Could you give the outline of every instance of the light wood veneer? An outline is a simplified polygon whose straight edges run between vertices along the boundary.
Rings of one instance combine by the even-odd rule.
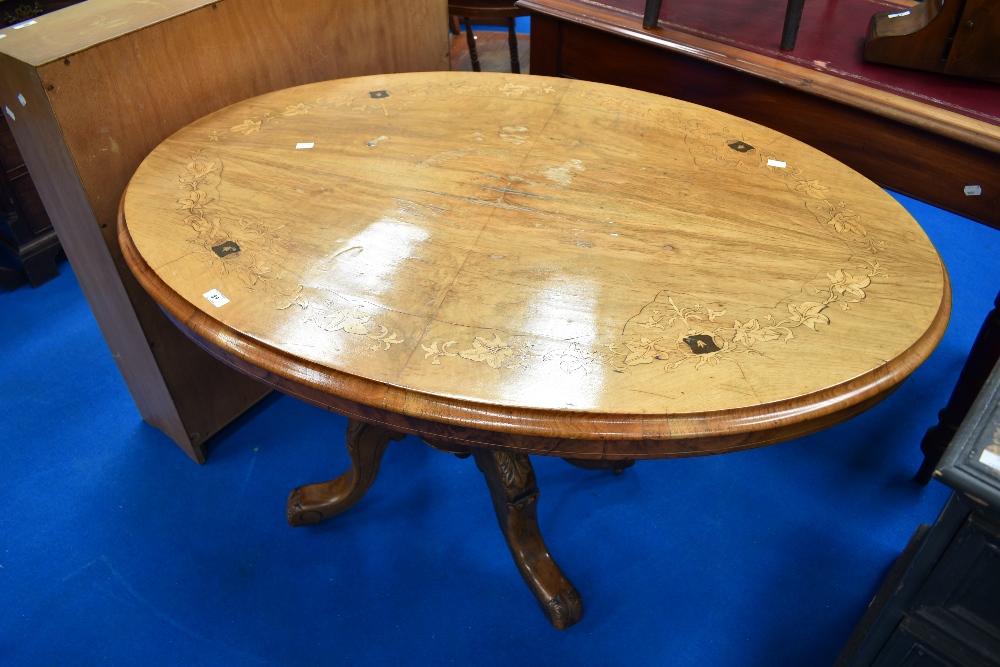
[[[178,332],[131,276],[118,247],[115,222],[118,204],[128,180],[144,157],[169,135],[211,111],[261,93],[314,81],[382,72],[448,69],[447,6],[446,0],[409,0],[403,17],[398,4],[385,0],[92,0],[40,17],[19,30],[5,29],[0,44],[0,110],[10,108],[9,124],[46,209],[142,418],[168,435],[195,461],[204,461],[206,440],[268,392],[264,387],[232,371],[205,354]]]
[[[885,191],[816,149],[761,126],[707,108],[622,88],[571,80],[494,74],[427,73],[356,78],[302,86],[258,97],[211,114],[171,136],[146,158],[129,184],[118,223],[123,255],[141,283],[184,331],[233,367],[295,395],[367,422],[436,439],[560,456],[613,459],[692,455],[744,448],[798,436],[841,421],[884,398],[928,356],[943,334],[951,305],[947,275],[936,251],[917,223]],[[220,308],[203,295],[212,289],[229,300]]]

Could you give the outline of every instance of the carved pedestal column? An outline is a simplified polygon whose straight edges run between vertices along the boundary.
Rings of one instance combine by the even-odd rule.
[[[583,614],[582,600],[575,588],[561,571],[550,555],[539,530],[536,505],[538,494],[534,472],[527,455],[473,448],[472,452],[476,462],[486,479],[500,526],[519,571],[546,616],[556,629],[565,629],[579,621]]]

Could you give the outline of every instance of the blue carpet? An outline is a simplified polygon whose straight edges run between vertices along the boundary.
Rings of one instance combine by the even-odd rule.
[[[527,16],[515,17],[515,32],[519,34],[530,34],[530,17]],[[473,32],[476,33],[482,31],[501,31],[505,32],[509,29],[505,26],[484,25],[473,23]],[[464,23],[462,28],[464,31]]]
[[[576,627],[557,633],[543,619],[510,560],[480,474],[473,463],[431,450],[412,438],[391,445],[370,495],[351,511],[321,526],[293,529],[284,522],[284,502],[290,488],[336,475],[348,464],[342,436],[346,420],[282,396],[271,396],[214,440],[207,464],[200,467],[140,419],[68,265],[59,278],[41,287],[0,294],[0,665],[313,665],[317,664],[498,665],[825,665],[833,660],[917,524],[934,520],[950,491],[935,481],[925,489],[909,481],[922,459],[917,444],[942,407],[998,287],[1000,232],[899,196],[927,231],[945,259],[953,282],[955,311],[938,351],[891,398],[855,420],[801,440],[723,456],[639,463],[620,477],[573,468],[561,461],[536,457],[540,523],[553,554],[585,598],[585,618]]]

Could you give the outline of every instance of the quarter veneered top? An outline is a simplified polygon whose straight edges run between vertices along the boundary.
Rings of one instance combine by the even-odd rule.
[[[859,174],[807,145],[756,124],[688,103],[606,85],[530,76],[448,73],[364,77],[309,85],[261,96],[210,115],[170,137],[145,160],[129,185],[123,208],[128,233],[155,279],[146,289],[168,288],[235,336],[229,350],[245,358],[274,354],[309,366],[308,374],[358,378],[404,391],[398,409],[434,419],[432,404],[473,406],[496,411],[559,411],[630,424],[642,421],[646,437],[671,437],[669,418],[708,412],[738,418],[796,402],[830,412],[894,386],[928,355],[943,332],[949,308],[947,280],[940,258],[921,228],[889,195]]]

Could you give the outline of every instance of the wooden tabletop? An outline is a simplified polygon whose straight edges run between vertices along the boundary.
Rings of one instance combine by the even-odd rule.
[[[551,438],[666,440],[743,433],[817,419],[869,404],[893,389],[930,354],[946,327],[951,297],[942,261],[920,226],[889,195],[857,173],[805,144],[731,115],[650,94],[583,81],[497,74],[444,72],[363,77],[308,85],[254,98],[212,114],[173,135],[144,160],[125,194],[120,236],[127,261],[145,287],[177,321],[225,353],[294,383],[388,412],[456,426]]]

